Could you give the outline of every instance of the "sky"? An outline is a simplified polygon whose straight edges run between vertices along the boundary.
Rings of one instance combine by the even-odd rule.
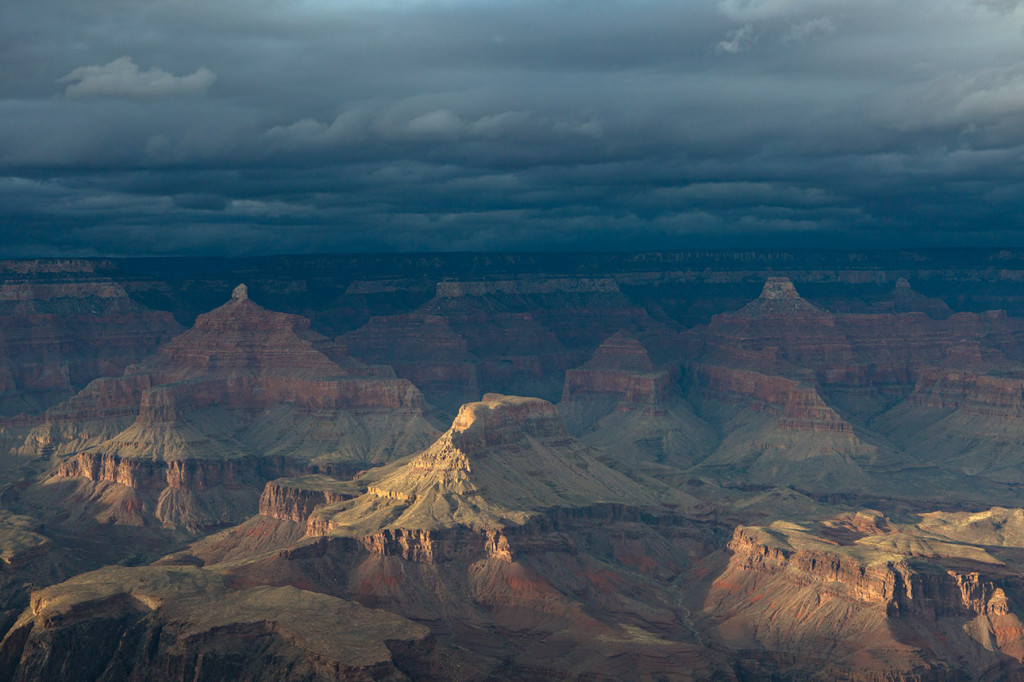
[[[863,248],[1024,245],[1024,0],[3,0],[0,4],[0,256],[248,255],[369,251],[612,250],[761,247]]]

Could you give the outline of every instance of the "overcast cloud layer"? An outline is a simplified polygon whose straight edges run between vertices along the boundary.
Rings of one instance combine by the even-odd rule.
[[[785,245],[860,247],[1024,244],[1024,6],[1016,0],[2,0],[0,9],[0,255],[250,254],[354,250],[631,249]]]

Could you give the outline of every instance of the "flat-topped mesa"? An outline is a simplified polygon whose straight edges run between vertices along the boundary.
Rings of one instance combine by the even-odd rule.
[[[651,492],[597,461],[587,446],[568,435],[552,404],[537,398],[488,394],[480,401],[463,406],[450,429],[417,456],[403,465],[392,465],[391,471],[367,486],[367,493],[340,510],[327,509],[311,518],[306,531],[314,534],[335,533],[365,537],[384,529],[423,530],[463,526],[479,530],[518,525],[545,509],[590,506],[600,502],[650,504]]]
[[[481,401],[463,405],[454,421],[450,430],[452,445],[471,455],[484,455],[488,449],[512,446],[528,438],[539,439],[560,439],[569,440],[569,436],[559,418],[557,412],[551,403],[538,398],[511,396],[489,393]]]
[[[742,308],[736,315],[755,316],[785,314],[822,314],[821,310],[805,300],[800,296],[791,280],[787,277],[771,277],[766,280],[760,297]]]

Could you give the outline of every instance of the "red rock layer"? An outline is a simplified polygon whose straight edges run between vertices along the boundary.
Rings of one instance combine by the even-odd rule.
[[[6,267],[0,286],[0,414],[37,413],[74,393],[99,376],[118,376],[131,364],[150,354],[160,345],[180,332],[181,328],[169,313],[148,310],[129,298],[123,286],[96,272],[101,263],[82,261],[35,263],[28,261],[19,268]]]
[[[743,404],[755,410],[764,410],[779,416],[779,427],[785,430],[806,431],[821,431],[853,433],[852,426],[841,419],[837,413],[825,403],[814,388],[780,376],[769,376],[752,371],[705,365],[695,365],[692,369],[697,390],[704,397],[728,403]]]
[[[977,373],[939,368],[928,368],[920,372],[910,401],[915,404],[940,409],[955,409],[967,415],[1009,417],[1024,417],[1024,378],[985,375]]]
[[[314,510],[319,506],[343,501],[352,498],[352,494],[324,489],[306,488],[270,480],[264,489],[259,502],[259,513],[270,518],[290,521],[301,524],[306,524]]]
[[[396,375],[412,382],[431,399],[449,393],[465,396],[478,397],[476,359],[468,350],[466,340],[451,330],[443,316],[411,314],[373,317],[362,327],[339,338],[352,355],[366,362],[386,364],[394,368]]]
[[[593,358],[581,367],[567,371],[562,397],[563,402],[581,399],[586,396],[603,395],[616,396],[624,407],[659,404],[671,390],[675,380],[670,372],[656,370],[642,344],[631,334],[620,331],[605,341],[595,353]]]

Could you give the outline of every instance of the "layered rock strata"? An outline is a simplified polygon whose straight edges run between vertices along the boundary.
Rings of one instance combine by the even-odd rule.
[[[1020,576],[1007,572],[1002,562],[978,546],[950,542],[913,528],[893,527],[879,516],[864,513],[831,520],[818,527],[779,521],[765,527],[737,527],[728,547],[732,555],[724,572],[715,579],[703,605],[715,639],[734,649],[760,649],[772,653],[790,671],[819,679],[839,677],[870,679],[877,675],[895,679],[977,677],[1013,669],[1020,671],[1024,653],[1024,630],[1013,598],[1024,584]]]
[[[194,327],[118,378],[93,382],[79,395],[48,412],[46,424],[32,432],[23,447],[24,452],[71,455],[57,466],[54,480],[78,478],[104,485],[75,491],[73,498],[90,502],[93,517],[123,519],[125,514],[104,511],[102,498],[117,498],[135,524],[153,522],[196,530],[206,519],[216,524],[240,520],[256,510],[255,502],[267,480],[288,474],[323,472],[345,474],[374,462],[383,462],[424,447],[438,432],[425,420],[423,396],[408,381],[396,378],[388,368],[366,366],[349,359],[342,367],[317,349],[329,342],[309,330],[305,319],[269,311],[250,301],[244,286],[239,286],[228,304],[198,318]],[[143,489],[159,491],[154,501],[131,493]],[[48,499],[54,493],[37,487],[31,489]],[[115,495],[111,485],[127,489]]]
[[[364,608],[352,602],[291,587],[232,588],[225,577],[193,567],[109,567],[36,592],[31,603],[0,644],[0,675],[9,680],[57,679],[74,680],[152,679],[179,680],[252,679],[309,680],[406,679],[396,664],[396,651],[409,652],[424,644],[427,629],[394,614]],[[424,673],[430,666],[419,663]]]
[[[0,415],[37,414],[73,394],[98,377],[119,375],[131,364],[140,360],[182,330],[170,313],[150,310],[131,299],[122,284],[110,278],[103,270],[113,270],[112,264],[88,261],[63,261],[48,264],[25,262],[18,268],[0,266]]]

